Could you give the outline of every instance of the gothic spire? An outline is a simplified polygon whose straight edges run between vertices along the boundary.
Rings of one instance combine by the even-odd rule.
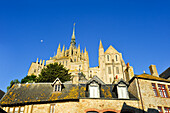
[[[99,49],[102,48],[103,48],[103,46],[101,40],[100,41]]]
[[[75,23],[74,23],[72,36],[71,40],[71,44],[74,48],[76,43],[75,40]]]

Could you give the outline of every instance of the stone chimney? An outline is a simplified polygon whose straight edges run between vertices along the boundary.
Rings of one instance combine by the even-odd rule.
[[[131,64],[127,63],[126,66],[127,67],[125,71],[126,77],[126,81],[128,82],[134,75],[133,67],[129,65]]]
[[[156,67],[156,65],[150,65],[149,67],[151,75],[158,77],[159,77]]]

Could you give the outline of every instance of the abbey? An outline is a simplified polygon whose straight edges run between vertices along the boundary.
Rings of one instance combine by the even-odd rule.
[[[71,71],[69,71],[72,75],[76,75],[80,72],[84,72],[82,73],[86,75],[86,79],[90,80],[89,79],[96,75],[97,76],[103,81],[106,83],[113,83],[117,80],[123,79],[126,81],[127,81],[134,76],[132,67],[128,65],[128,73],[126,73],[127,66],[126,66],[121,53],[116,50],[113,46],[110,46],[105,52],[101,41],[100,42],[98,51],[99,55],[98,59],[99,63],[99,66],[95,67],[89,67],[89,59],[88,52],[85,47],[85,49],[81,51],[80,44],[76,48],[75,33],[75,25],[74,23],[73,31],[71,39],[71,41],[69,49],[65,48],[65,46],[64,45],[62,49],[59,43],[59,45],[57,50],[57,54],[52,57],[50,57],[50,59],[46,61],[46,65],[50,64],[51,63],[57,62],[63,65],[68,69]],[[32,74],[38,76],[43,68],[44,68],[45,61],[40,60],[40,62],[39,63],[37,58],[37,61],[32,63],[28,72],[28,76],[30,76]]]
[[[46,65],[44,60],[37,61],[32,63],[28,72],[28,76],[32,74],[39,75],[42,69],[47,65],[51,63],[57,62],[63,65],[71,71],[73,77],[71,81],[67,81],[63,83],[57,78],[51,83],[44,82],[40,83],[36,83],[14,84],[9,90],[2,98],[0,101],[0,109],[4,109],[4,113],[8,112],[9,113],[170,113],[170,82],[168,79],[160,78],[155,65],[150,65],[149,67],[151,75],[145,73],[138,75],[134,75],[133,68],[129,63],[125,64],[121,54],[116,49],[110,46],[105,52],[101,40],[99,46],[99,66],[95,67],[89,67],[89,60],[88,53],[86,47],[81,53],[80,44],[76,48],[75,35],[75,27],[74,25],[70,46],[68,50],[63,46],[62,51],[61,50],[60,43],[57,50],[57,54],[52,57],[46,61]],[[79,72],[83,72],[86,76],[85,77]]]

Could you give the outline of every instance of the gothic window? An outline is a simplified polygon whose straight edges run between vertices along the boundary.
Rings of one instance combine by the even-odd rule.
[[[66,67],[67,65],[67,60],[66,62]]]
[[[116,74],[119,74],[119,67],[116,67]]]
[[[54,113],[55,111],[55,104],[52,104],[50,107],[50,113]]]
[[[163,113],[162,107],[158,106],[158,109],[159,113]]]
[[[111,74],[111,67],[108,67],[108,74]]]
[[[64,62],[63,60],[63,64],[64,66]]]
[[[111,60],[108,58],[111,56],[107,55],[107,61]]]
[[[94,82],[95,83],[91,83],[89,86],[89,97],[92,98],[99,98],[100,96],[99,89],[99,85]]]
[[[71,53],[73,56],[73,49]]]
[[[115,60],[118,61],[118,55],[115,55]]]
[[[155,83],[152,83],[152,86],[155,96],[158,96],[157,89]]]
[[[161,98],[162,97],[168,98],[167,92],[165,88],[165,85],[159,84],[158,83],[158,87]]]

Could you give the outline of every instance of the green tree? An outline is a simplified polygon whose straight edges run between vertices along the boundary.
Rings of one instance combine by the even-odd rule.
[[[63,65],[56,63],[52,64],[50,64],[45,67],[47,68],[42,69],[42,70],[38,78],[37,77],[37,82],[52,82],[57,78],[58,78],[62,81],[61,82],[69,81],[71,77],[71,74],[67,72],[69,71],[69,70],[65,68],[64,67]]]
[[[21,82],[22,83],[28,83],[26,82],[31,83],[36,82],[36,76],[34,75],[30,75],[32,76],[27,76],[22,79]]]
[[[19,83],[21,82],[17,79],[14,79],[16,80],[13,80],[10,82],[10,86],[7,87],[7,92],[14,84]]]

